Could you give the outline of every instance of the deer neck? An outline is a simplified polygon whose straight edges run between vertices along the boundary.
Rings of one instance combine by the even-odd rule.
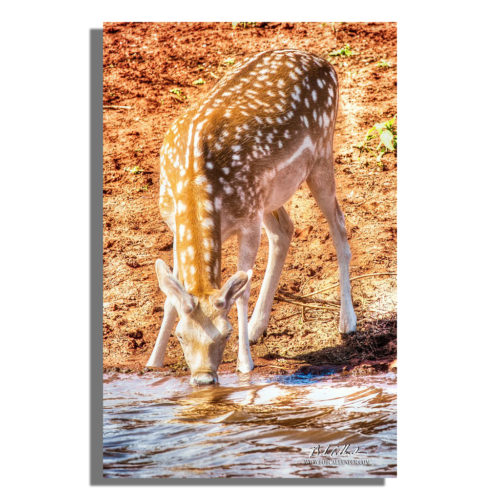
[[[175,202],[176,249],[179,274],[179,278],[189,293],[198,296],[205,296],[220,288],[221,280],[221,236],[220,207],[202,168],[192,168],[187,170],[183,176],[178,178],[177,185],[173,188],[176,192]]]

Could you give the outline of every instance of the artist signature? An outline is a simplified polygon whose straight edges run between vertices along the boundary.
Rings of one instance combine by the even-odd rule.
[[[360,453],[359,447],[353,447],[349,444],[341,445],[335,445],[329,444],[326,446],[322,446],[318,444],[313,447],[310,452],[309,457],[326,457],[324,456],[333,457],[352,457],[352,456]]]

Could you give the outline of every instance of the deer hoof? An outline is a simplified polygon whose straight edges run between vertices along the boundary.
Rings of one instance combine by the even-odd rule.
[[[345,311],[341,311],[339,326],[339,332],[347,334],[348,333],[352,333],[356,332],[357,319],[353,309],[348,313],[343,312]]]
[[[253,335],[249,334],[249,344],[252,345],[257,343],[261,337],[263,333],[263,330],[261,333],[257,332],[257,333]]]
[[[237,366],[237,370],[242,373],[248,373],[252,371],[254,367],[253,361],[251,359],[250,361],[244,362],[242,362],[238,361]]]
[[[163,367],[163,363],[162,362],[154,361],[148,361],[148,363],[146,365],[147,368],[161,368]]]

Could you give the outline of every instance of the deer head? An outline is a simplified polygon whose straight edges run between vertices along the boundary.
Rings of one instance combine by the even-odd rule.
[[[198,385],[212,384],[217,382],[217,370],[222,358],[223,352],[228,339],[232,331],[232,326],[228,319],[228,313],[236,299],[243,294],[251,276],[251,272],[239,271],[230,278],[221,289],[212,290],[210,294],[199,296],[188,293],[180,281],[174,277],[167,265],[159,258],[156,262],[156,272],[160,288],[169,298],[173,303],[178,313],[179,319],[175,333],[180,343],[187,363],[191,373],[191,383]]]

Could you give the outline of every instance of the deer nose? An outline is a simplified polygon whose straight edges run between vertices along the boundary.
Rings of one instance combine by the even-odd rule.
[[[192,382],[196,385],[206,385],[215,384],[217,381],[217,377],[215,374],[207,372],[201,372],[203,373],[198,373],[193,376],[192,378]]]

